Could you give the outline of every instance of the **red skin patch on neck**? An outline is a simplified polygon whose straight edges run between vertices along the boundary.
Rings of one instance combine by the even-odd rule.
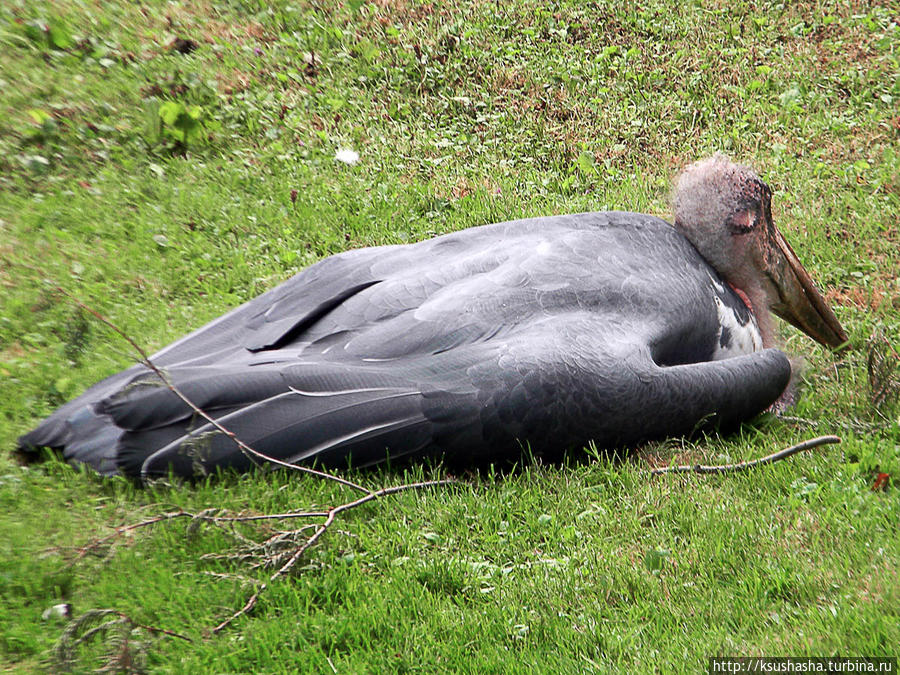
[[[729,283],[729,285],[732,289],[738,296],[752,313],[755,313],[753,306],[748,296],[740,289],[733,285]]]

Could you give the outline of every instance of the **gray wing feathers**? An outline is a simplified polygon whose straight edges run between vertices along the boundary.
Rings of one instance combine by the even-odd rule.
[[[279,286],[228,312],[152,355],[151,359],[159,368],[171,368],[210,365],[222,366],[239,365],[245,362],[247,353],[243,342],[255,347],[265,343],[278,343],[284,335],[331,305],[376,282],[371,273],[372,263],[400,247],[382,247],[348,252],[327,259],[299,273]],[[42,447],[65,448],[64,458],[94,464],[91,443],[80,438],[87,430],[84,409],[92,410],[96,404],[148,372],[144,366],[136,365],[101,381],[58,409],[37,427],[19,439],[19,447]],[[76,441],[70,421],[76,414],[80,419],[77,453],[70,449]],[[307,309],[291,320],[289,313],[304,305]]]
[[[363,466],[383,461],[396,449],[423,448],[431,442],[431,424],[423,414],[422,397],[419,391],[374,387],[357,391],[345,390],[328,395],[318,392],[311,395],[292,389],[236,409],[225,409],[211,415],[222,425],[255,450],[278,460],[331,467],[352,465]],[[165,474],[170,468],[180,474],[206,473],[220,467],[244,470],[253,464],[232,439],[204,420],[198,419],[191,423],[175,422],[169,427],[173,432],[166,445],[158,445],[167,427],[133,431],[123,434],[118,451],[119,465],[123,473],[142,476]],[[147,447],[160,448],[148,454]]]

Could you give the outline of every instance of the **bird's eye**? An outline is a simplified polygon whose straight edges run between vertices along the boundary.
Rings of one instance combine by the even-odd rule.
[[[742,209],[735,212],[727,219],[726,224],[731,234],[735,235],[746,234],[752,231],[756,226],[758,222],[758,209]]]

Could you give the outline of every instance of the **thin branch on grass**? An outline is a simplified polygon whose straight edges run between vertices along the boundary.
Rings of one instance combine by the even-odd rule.
[[[841,439],[836,436],[821,436],[803,442],[759,459],[734,464],[720,465],[680,465],[655,468],[650,471],[651,475],[658,475],[674,473],[720,474],[740,472],[782,460],[809,449],[823,445],[840,443]]]
[[[89,553],[101,547],[105,544],[126,534],[129,532],[149,526],[179,518],[186,517],[194,518],[196,515],[185,511],[179,511],[175,512],[169,512],[131,524],[118,527],[109,535],[94,540],[83,546],[77,548],[77,554],[74,560],[69,564],[73,564],[83,558]]]
[[[266,590],[268,584],[289,572],[296,564],[307,550],[319,540],[342,512],[352,509],[379,498],[405,491],[447,485],[455,483],[455,479],[443,479],[439,480],[426,481],[385,488],[371,493],[356,500],[339,505],[330,509],[324,522],[317,527],[316,531],[294,550],[286,562],[270,576],[269,582],[261,585],[251,596],[243,607],[211,630],[212,635],[220,632],[238,618],[245,615],[254,608],[262,592]]]
[[[210,630],[211,635],[218,634],[238,618],[250,612],[256,605],[261,594],[267,589],[268,585],[264,583],[250,596],[245,605],[226,619]]]
[[[264,583],[250,596],[245,605],[211,630],[210,634],[217,634],[235,620],[251,611],[269,584],[289,572],[309,549],[320,539],[333,524],[341,513],[383,497],[411,490],[417,490],[453,484],[457,480],[450,478],[418,482],[383,488],[352,501],[341,504],[324,511],[309,511],[274,514],[226,515],[212,515],[211,510],[193,513],[184,510],[169,512],[131,524],[117,527],[114,532],[79,548],[76,561],[84,557],[89,552],[118,537],[139,529],[184,518],[190,518],[192,523],[207,522],[218,524],[232,524],[244,522],[258,522],[264,520],[306,518],[326,518],[321,524],[309,523],[293,530],[279,532],[260,543],[252,542],[241,552],[206,557],[222,557],[233,560],[262,559],[256,566],[282,562],[286,554],[273,553],[271,549],[277,544],[290,544],[292,539],[303,538],[302,543],[294,545],[287,559],[270,577],[268,583]],[[304,531],[315,526],[313,534],[305,538]]]
[[[455,483],[456,479],[440,479],[384,488],[353,501],[337,506],[330,510],[326,519],[316,532],[301,546],[297,550],[288,562],[277,571],[271,578],[272,581],[289,571],[306,550],[322,536],[327,528],[331,526],[337,516],[342,512],[359,506],[375,499],[405,491],[448,485]]]

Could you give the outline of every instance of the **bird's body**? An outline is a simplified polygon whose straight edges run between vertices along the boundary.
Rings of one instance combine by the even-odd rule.
[[[255,450],[282,461],[337,467],[433,457],[458,467],[517,460],[525,448],[548,457],[593,441],[602,447],[625,446],[652,438],[685,433],[708,421],[731,425],[756,415],[778,399],[790,378],[790,363],[780,350],[765,349],[751,309],[680,231],[659,218],[634,213],[607,212],[528,219],[474,228],[409,245],[362,249],[330,257],[159,352],[151,359],[183,394]],[[188,476],[221,467],[248,468],[254,464],[231,439],[201,419],[142,365],[103,381],[62,408],[19,442],[24,446],[59,446],[69,460],[86,463],[104,472],[152,477],[169,471]]]

